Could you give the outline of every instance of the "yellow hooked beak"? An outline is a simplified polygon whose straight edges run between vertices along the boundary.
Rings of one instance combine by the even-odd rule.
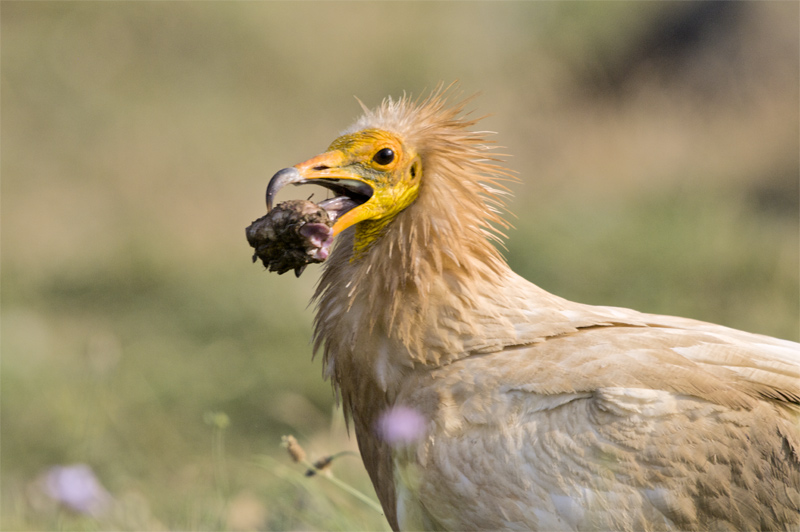
[[[380,130],[367,130],[337,138],[327,152],[294,166],[280,171],[273,176],[267,188],[267,209],[271,211],[275,196],[280,189],[287,185],[317,184],[334,192],[334,197],[319,203],[334,220],[333,231],[334,236],[351,226],[364,222],[372,229],[381,229],[398,213],[416,199],[421,175],[421,159],[412,151],[405,147],[396,135]]]

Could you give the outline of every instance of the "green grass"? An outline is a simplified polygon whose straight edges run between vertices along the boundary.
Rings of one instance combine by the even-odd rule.
[[[766,216],[745,197],[722,190],[707,190],[689,195],[680,189],[638,198],[635,203],[616,205],[578,204],[534,215],[535,222],[513,232],[507,258],[514,269],[551,292],[586,303],[627,307],[651,313],[679,315],[708,321],[763,334],[797,340],[800,336],[798,309],[800,251],[797,240],[798,220],[796,215]],[[519,247],[513,242],[525,242],[527,246]]]
[[[354,94],[373,106],[386,94],[416,93],[458,78],[465,93],[483,92],[473,105],[512,157],[507,164],[522,175],[511,208],[517,213],[505,253],[514,269],[546,289],[573,300],[688,316],[795,340],[800,340],[798,191],[797,3],[743,4],[753,11],[737,38],[742,56],[726,64],[713,46],[697,57],[709,68],[681,70],[666,79],[643,72],[619,95],[587,95],[584,73],[641,33],[669,4],[497,3],[179,3],[1,2],[0,7],[1,262],[0,530],[386,530],[386,521],[366,503],[322,477],[307,477],[280,446],[281,435],[294,434],[312,458],[358,449],[346,430],[318,361],[311,362],[311,309],[307,306],[319,268],[309,268],[302,278],[274,275],[251,263],[243,228],[264,212],[263,193],[270,174],[322,151],[359,111]],[[110,513],[97,519],[71,513],[42,495],[41,475],[54,465],[88,463],[115,501]],[[375,497],[360,460],[346,453],[332,464],[333,475],[370,497]]]

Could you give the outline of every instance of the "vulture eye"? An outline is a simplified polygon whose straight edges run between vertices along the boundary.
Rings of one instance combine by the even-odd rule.
[[[395,154],[393,150],[389,148],[383,148],[376,153],[373,158],[374,162],[380,165],[387,165],[391,163],[395,158]]]

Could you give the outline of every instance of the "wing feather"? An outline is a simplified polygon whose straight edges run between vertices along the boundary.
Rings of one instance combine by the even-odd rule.
[[[612,326],[581,329],[533,344],[468,357],[409,379],[397,401],[421,410],[431,421],[429,437],[416,448],[395,451],[396,481],[441,528],[530,529],[604,529],[627,530],[700,529],[783,529],[800,526],[800,418],[791,407],[800,388],[791,348],[767,342],[768,349],[761,348],[762,338],[741,333],[732,337],[714,326],[705,330],[679,329],[664,322],[657,326]],[[463,500],[478,501],[464,506]]]

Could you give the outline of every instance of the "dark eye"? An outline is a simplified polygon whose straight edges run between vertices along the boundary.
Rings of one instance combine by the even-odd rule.
[[[374,162],[380,165],[387,165],[391,163],[395,158],[395,154],[393,150],[389,148],[383,148],[376,153],[373,158]]]

